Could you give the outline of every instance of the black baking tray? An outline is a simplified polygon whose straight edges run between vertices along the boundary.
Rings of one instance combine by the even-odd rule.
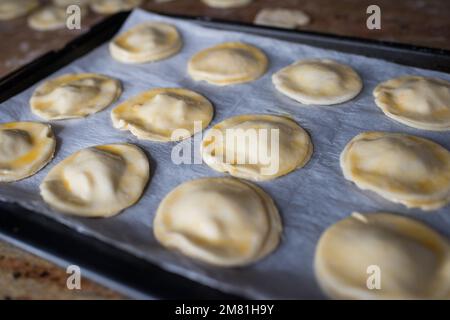
[[[0,238],[54,262],[60,266],[77,265],[83,269],[83,274],[130,297],[137,298],[152,298],[175,299],[179,298],[200,299],[235,299],[246,298],[229,294],[166,271],[155,265],[94,238],[84,235],[48,217],[25,209],[14,204],[0,202]],[[181,16],[170,16],[180,19],[189,20],[208,27],[244,32],[351,53],[374,57],[410,66],[436,70],[450,73],[450,51],[386,42],[345,37],[313,32],[287,30],[214,20]],[[24,90],[107,41],[118,31],[130,13],[123,12],[112,16],[92,28],[88,32],[66,45],[63,49],[46,54],[0,80],[0,103]]]

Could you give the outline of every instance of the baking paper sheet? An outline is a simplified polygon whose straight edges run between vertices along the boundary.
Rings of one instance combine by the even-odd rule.
[[[110,57],[107,43],[55,73],[51,77],[73,72],[95,72],[119,78],[124,85],[124,93],[116,103],[103,111],[84,119],[56,121],[51,122],[58,139],[58,146],[55,158],[47,167],[34,176],[19,182],[0,185],[0,200],[16,202],[25,207],[49,216],[85,234],[93,236],[171,271],[224,291],[254,298],[324,298],[315,280],[312,266],[315,247],[320,235],[327,227],[355,211],[364,212],[385,211],[408,215],[425,221],[450,238],[450,206],[428,213],[393,204],[370,192],[362,191],[343,178],[339,165],[339,156],[346,143],[358,133],[369,130],[381,130],[407,133],[429,138],[450,149],[450,133],[417,130],[389,120],[374,103],[372,92],[377,83],[394,77],[411,74],[429,76],[450,80],[450,75],[442,73],[402,66],[380,60],[332,51],[241,33],[214,30],[191,23],[136,10],[128,19],[122,30],[144,21],[164,21],[176,25],[185,41],[182,51],[173,57],[159,62],[140,65],[128,65],[117,62]],[[152,233],[152,221],[158,204],[168,192],[181,183],[193,179],[220,175],[204,164],[176,165],[171,162],[171,150],[177,144],[139,141],[128,132],[115,130],[111,125],[110,112],[114,106],[141,92],[156,87],[184,87],[205,95],[215,106],[214,124],[234,115],[253,113],[288,114],[310,133],[315,148],[311,161],[305,167],[278,179],[258,184],[274,198],[283,220],[284,230],[280,247],[265,259],[249,267],[225,269],[205,265],[164,249],[155,240]],[[151,159],[151,180],[141,200],[118,216],[107,219],[90,219],[65,216],[51,210],[40,198],[38,186],[50,169],[73,152],[93,145],[118,142],[134,143],[145,149]],[[363,92],[352,101],[336,106],[303,106],[278,93],[271,84],[271,74],[295,61],[306,58],[330,58],[352,66],[362,77],[364,84]],[[186,73],[187,60],[199,50],[225,41],[243,41],[257,46],[265,51],[270,60],[270,69],[262,78],[251,83],[221,87],[193,81]],[[36,85],[0,105],[0,121],[43,121],[31,113],[28,102]],[[193,138],[182,142],[194,146]]]

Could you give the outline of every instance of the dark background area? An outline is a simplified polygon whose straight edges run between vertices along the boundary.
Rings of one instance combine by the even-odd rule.
[[[322,32],[371,39],[384,40],[450,50],[450,1],[446,0],[337,0],[255,0],[247,6],[233,9],[216,9],[208,7],[199,0],[177,0],[159,3],[149,0],[143,2],[142,7],[158,13],[184,15],[198,17],[207,17],[229,21],[251,23],[259,10],[266,7],[293,8],[304,10],[311,18],[310,24],[301,28],[303,30]],[[91,12],[82,21],[82,30],[71,31],[66,29],[42,32],[32,30],[27,26],[26,17],[19,18],[8,21],[0,21],[0,39],[1,43],[0,58],[0,78],[49,51],[62,48],[66,43],[88,30],[92,26],[106,17]],[[373,3],[381,7],[382,17],[382,30],[367,30],[366,25],[366,8]],[[41,0],[42,4],[48,3],[48,0]]]

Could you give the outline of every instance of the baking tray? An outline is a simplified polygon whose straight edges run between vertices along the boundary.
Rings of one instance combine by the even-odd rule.
[[[245,298],[224,293],[175,274],[162,270],[161,268],[91,237],[82,235],[50,218],[29,211],[15,205],[0,202],[0,237],[38,255],[42,256],[64,267],[70,264],[76,264],[83,268],[85,275],[90,276],[98,281],[131,297],[140,298],[189,298],[230,299]],[[208,20],[176,16],[170,17],[194,21],[204,26],[226,30],[245,32],[341,51],[379,58],[407,65],[446,72],[450,72],[450,52],[443,50],[373,41],[308,32],[301,32]],[[51,52],[0,80],[0,103],[17,94],[110,39],[118,30],[129,14],[121,13],[107,19],[79,38],[71,42],[61,50]]]

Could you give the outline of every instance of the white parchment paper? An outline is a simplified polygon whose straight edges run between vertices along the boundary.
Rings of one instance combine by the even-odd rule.
[[[88,234],[179,274],[219,289],[253,298],[323,298],[314,276],[312,267],[315,247],[321,233],[330,225],[356,211],[363,212],[385,211],[408,215],[424,221],[446,236],[450,237],[450,206],[430,213],[413,210],[389,202],[370,192],[362,191],[343,178],[339,165],[339,155],[348,141],[358,133],[369,130],[393,131],[413,134],[431,139],[450,149],[450,133],[417,130],[389,120],[373,102],[372,91],[379,82],[402,75],[412,74],[438,77],[450,81],[450,75],[446,74],[403,66],[376,59],[332,51],[241,33],[213,30],[191,23],[136,10],[128,19],[122,30],[144,21],[157,20],[172,23],[179,29],[185,43],[180,53],[166,60],[142,65],[128,65],[117,62],[111,58],[106,44],[58,71],[52,77],[71,72],[91,72],[104,74],[121,79],[125,92],[114,105],[85,119],[67,120],[51,122],[58,139],[58,146],[55,158],[48,166],[34,176],[19,182],[0,185],[0,200],[14,202],[55,219],[83,233]],[[278,249],[267,258],[249,267],[225,269],[205,265],[164,249],[155,240],[152,233],[152,222],[157,206],[164,196],[180,183],[197,178],[220,175],[204,164],[176,165],[171,162],[171,153],[175,143],[159,143],[140,141],[129,133],[116,130],[111,125],[110,112],[114,106],[143,91],[155,87],[182,87],[194,90],[206,96],[215,106],[213,125],[233,115],[253,113],[288,114],[310,133],[314,144],[314,153],[310,162],[303,168],[273,181],[258,184],[275,199],[284,223],[283,239]],[[93,145],[128,141],[145,149],[151,159],[152,178],[141,200],[118,216],[107,219],[92,219],[69,217],[53,211],[41,200],[38,186],[50,169],[59,162],[77,150]],[[352,101],[337,106],[303,106],[278,93],[271,84],[271,74],[283,67],[303,58],[330,58],[352,66],[362,77],[364,84],[363,92]],[[250,83],[224,87],[218,87],[191,80],[186,71],[188,59],[199,50],[226,41],[243,41],[262,48],[270,59],[270,69],[261,79]],[[36,85],[0,105],[0,121],[43,121],[31,113],[28,102]],[[183,142],[193,145],[193,138]]]

